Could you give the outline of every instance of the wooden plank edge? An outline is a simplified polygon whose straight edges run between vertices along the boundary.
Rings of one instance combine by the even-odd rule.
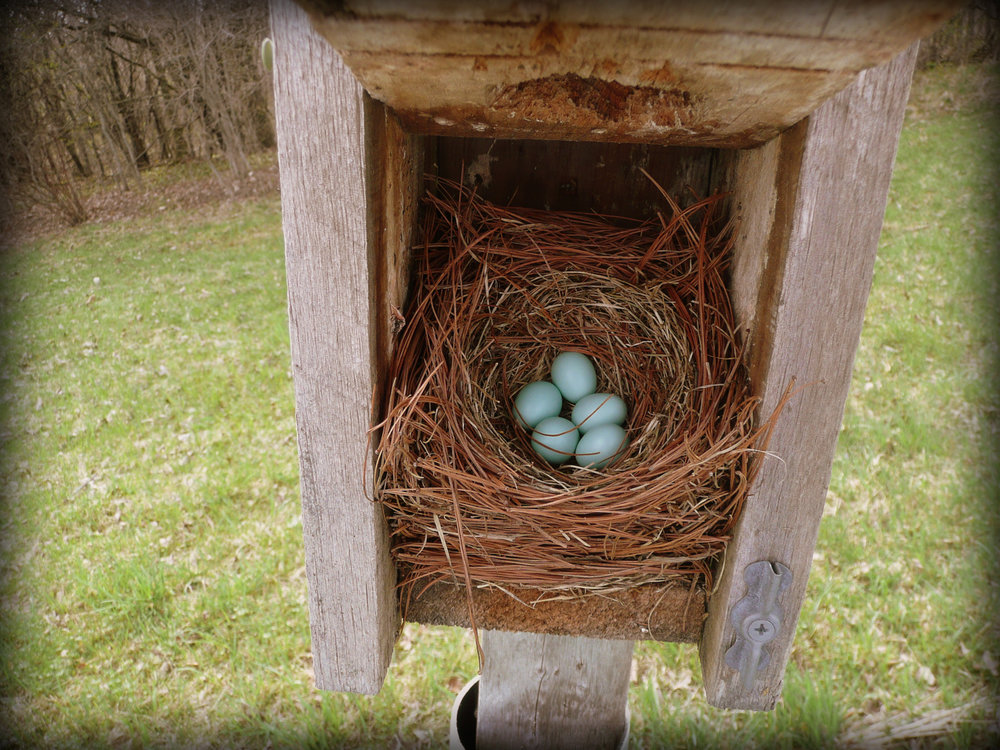
[[[365,189],[371,162],[364,139],[363,90],[329,44],[314,31],[304,12],[289,0],[272,0],[269,12],[275,43],[275,107],[285,244],[292,368],[294,376],[302,506],[302,519],[315,682],[322,689],[374,694],[380,689],[389,664],[399,625],[395,596],[395,569],[388,551],[388,531],[382,513],[365,494],[372,483],[372,466],[366,450],[374,381],[372,362],[373,314],[371,307],[371,205]]]
[[[485,656],[479,688],[475,747],[479,750],[506,750],[510,748],[544,748],[548,750],[576,750],[580,748],[620,748],[628,732],[627,708],[633,646],[632,641],[612,641],[587,638],[487,631],[482,635]]]
[[[594,595],[573,599],[535,602],[547,595],[543,592],[519,589],[515,592],[518,599],[496,588],[474,588],[472,596],[477,627],[486,630],[513,631],[617,640],[652,640],[694,643],[699,639],[706,611],[704,588],[679,583],[645,585],[605,595]],[[430,625],[471,627],[464,585],[444,582],[435,584],[420,596],[415,596],[402,607],[407,621]]]
[[[795,187],[793,193],[779,191],[777,202],[794,201],[794,213],[787,237],[787,253],[777,253],[780,266],[764,269],[764,275],[777,274],[775,306],[766,320],[757,321],[755,339],[765,350],[761,364],[753,369],[761,380],[762,412],[770,412],[793,376],[803,388],[778,422],[769,448],[782,460],[768,459],[760,472],[726,552],[717,590],[711,595],[700,652],[707,699],[711,705],[734,709],[771,710],[777,704],[806,587],[868,293],[894,159],[917,51],[916,43],[888,64],[862,73],[856,82],[809,117],[798,177],[775,176]],[[736,640],[736,629],[728,618],[734,606],[747,592],[742,573],[747,566],[762,559],[780,563],[791,569],[794,579],[779,601],[783,614],[779,636],[767,646],[771,662],[757,674],[749,690],[744,687],[739,673],[725,664],[725,653]]]

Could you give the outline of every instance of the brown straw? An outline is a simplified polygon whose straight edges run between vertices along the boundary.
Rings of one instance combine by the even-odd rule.
[[[454,183],[443,183],[440,194],[427,196],[424,242],[416,251],[413,295],[392,359],[385,413],[376,454],[376,497],[385,509],[405,603],[434,582],[542,591],[547,598],[575,597],[672,579],[711,589],[713,560],[730,538],[777,413],[756,426],[757,399],[751,393],[724,278],[732,244],[732,223],[719,220],[720,194],[682,208],[665,195],[668,210],[655,221],[639,222],[590,214],[559,213],[496,206]],[[517,426],[512,415],[514,397],[525,384],[548,377],[552,359],[561,351],[580,351],[595,361],[599,391],[618,394],[628,403],[628,446],[622,457],[603,470],[547,464],[531,450],[529,432]]]

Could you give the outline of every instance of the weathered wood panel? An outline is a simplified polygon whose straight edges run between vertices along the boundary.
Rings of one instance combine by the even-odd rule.
[[[301,0],[324,37],[328,38],[372,95],[388,104],[413,132],[444,135],[632,142],[738,148],[762,144],[807,115],[852,80],[860,70],[886,62],[912,42],[931,33],[963,4],[954,0],[861,0],[813,2],[754,0],[608,3],[604,2],[490,3]]]
[[[599,63],[611,49],[628,52],[630,59],[663,60],[664,44],[677,59],[693,64],[721,64],[822,70],[869,63],[885,54],[884,42],[858,35],[847,38],[825,38],[817,36],[784,36],[785,44],[776,46],[773,39],[774,26],[763,33],[744,28],[718,30],[650,27],[641,23],[618,25],[574,24],[562,21],[542,32],[539,22],[505,23],[504,33],[498,33],[495,23],[456,20],[421,20],[418,28],[415,21],[392,17],[371,19],[357,18],[349,20],[350,35],[339,28],[327,28],[327,24],[344,23],[335,16],[317,17],[317,28],[343,52],[381,52],[401,54],[496,57],[531,57],[547,48],[547,52],[564,51],[581,60],[589,58]],[[808,8],[807,4],[799,2],[798,8]]]
[[[476,746],[481,750],[517,748],[542,750],[613,749],[619,747],[627,729],[626,708],[633,644],[628,641],[608,641],[580,638],[486,631],[483,635],[484,663],[480,680]]]
[[[783,675],[805,591],[873,270],[875,254],[916,53],[916,44],[888,64],[861,74],[856,83],[817,110],[804,125],[761,154],[747,154],[741,170],[755,164],[763,173],[736,183],[744,214],[773,215],[771,230],[756,228],[746,234],[757,243],[767,234],[767,257],[759,264],[751,259],[760,251],[749,247],[744,273],[759,274],[760,282],[736,286],[745,297],[756,286],[753,320],[749,322],[752,352],[751,374],[765,414],[775,407],[792,377],[801,389],[785,409],[772,437],[770,450],[781,459],[766,459],[728,548],[717,591],[712,594],[701,649],[704,682],[710,703],[727,708],[769,710],[780,697]],[[726,666],[723,655],[735,640],[735,629],[727,620],[732,607],[746,594],[742,573],[748,565],[764,559],[786,564],[795,578],[782,597],[782,632],[768,647],[772,660],[747,691],[738,672]],[[736,302],[745,318],[751,306],[745,298]]]
[[[369,262],[372,313],[374,318],[374,335],[371,340],[377,403],[381,404],[395,335],[403,320],[402,312],[408,295],[411,251],[423,187],[423,173],[424,167],[423,138],[405,132],[395,115],[383,105],[366,95],[364,99],[368,213],[370,244]],[[380,413],[374,421],[381,421]]]
[[[872,33],[871,24],[877,21],[883,28],[879,33],[904,39],[909,30],[897,28],[923,16],[946,15],[960,5],[946,0],[919,2],[912,0],[818,0],[811,2],[796,0],[716,0],[708,5],[702,0],[626,0],[617,4],[600,0],[500,3],[483,0],[302,0],[303,6],[324,14],[340,14],[354,18],[392,18],[410,21],[473,22],[496,24],[534,24],[552,21],[568,24],[599,26],[629,26],[638,28],[701,30],[715,32],[733,32],[792,37],[855,38]]]
[[[710,192],[710,183],[717,152],[707,149],[610,143],[441,137],[428,140],[428,172],[475,187],[479,195],[499,205],[512,205],[558,211],[592,212],[647,220],[665,207],[662,196],[654,184],[642,173],[644,169],[667,191],[683,203],[694,193],[702,198]]]
[[[730,288],[736,322],[748,343],[747,362],[756,394],[763,386],[761,371],[770,357],[776,303],[784,266],[786,262],[800,176],[802,156],[809,119],[804,119],[762,147],[726,152],[723,182],[731,192],[730,209],[738,216]]]
[[[385,52],[345,51],[344,58],[374,97],[386,102],[413,132],[445,135],[652,143],[668,145],[743,147],[763,143],[806,115],[853,79],[855,71],[822,71],[773,68],[765,71],[754,65],[702,64],[691,66],[661,59],[575,58],[564,55],[521,57],[410,55]]]
[[[373,294],[372,206],[365,184],[373,178],[365,135],[365,106],[363,90],[328,43],[313,30],[304,12],[289,0],[272,0],[271,23],[275,46],[274,89],[288,288],[292,367],[294,376],[302,500],[302,513],[315,679],[319,688],[375,694],[380,689],[391,655],[398,624],[394,593],[395,571],[388,553],[386,524],[377,506],[366,497],[362,484],[371,485],[371,467],[365,452],[375,378],[372,362],[377,333]]]
[[[704,588],[675,584],[647,585],[605,595],[569,600],[545,600],[545,592],[517,591],[520,601],[499,590],[475,588],[472,597],[477,626],[483,629],[618,640],[653,640],[696,643],[700,637],[706,613]],[[404,614],[407,620],[432,625],[471,626],[464,586],[441,582],[410,602]]]

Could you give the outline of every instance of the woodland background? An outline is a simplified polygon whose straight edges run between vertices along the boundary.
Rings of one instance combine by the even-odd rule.
[[[90,219],[86,196],[89,189],[141,190],[144,186],[144,174],[155,167],[195,161],[210,165],[220,178],[220,186],[230,189],[252,171],[251,156],[275,146],[271,82],[258,52],[269,27],[267,0],[183,0],[166,3],[155,0],[31,0],[7,9],[0,49],[0,101],[9,103],[0,115],[0,140],[3,150],[0,179],[9,211],[19,200],[45,207],[71,225]]]
[[[0,115],[0,187],[5,218],[20,207],[40,220],[44,214],[73,226],[92,218],[94,193],[143,191],[145,174],[156,167],[194,161],[209,166],[221,191],[237,192],[253,171],[253,155],[273,150],[275,142],[271,80],[261,61],[260,46],[269,31],[267,0],[177,0],[167,3],[156,0],[20,0],[4,11],[4,32],[0,41],[0,101],[7,103]],[[985,0],[973,3],[921,46],[920,66],[946,62],[981,62],[1000,59],[997,4]]]

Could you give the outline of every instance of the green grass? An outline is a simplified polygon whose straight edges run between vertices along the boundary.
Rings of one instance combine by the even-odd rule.
[[[7,250],[0,267],[0,401],[3,493],[2,630],[5,735],[24,746],[176,746],[180,744],[257,747],[442,746],[454,693],[475,671],[475,650],[465,630],[406,626],[383,692],[370,698],[318,692],[312,683],[279,208],[273,199],[189,214],[166,211],[135,221],[81,227]],[[999,650],[996,546],[998,519],[996,339],[998,138],[982,89],[991,80],[979,68],[939,69],[920,74],[902,137],[876,271],[821,532],[782,701],[773,713],[724,712],[705,705],[695,648],[681,644],[638,644],[632,693],[632,747],[831,747],[893,730],[914,737],[919,720],[951,745],[981,747],[997,699]]]
[[[998,253],[996,165],[1000,164],[1000,144],[993,114],[977,94],[997,79],[971,67],[919,73],[900,144],[871,293],[818,544],[781,703],[770,717],[716,712],[694,691],[668,692],[678,673],[699,675],[694,650],[673,645],[641,644],[636,655],[649,672],[632,695],[644,706],[633,732],[647,746],[747,746],[749,736],[763,747],[829,747],[885,726],[905,736],[916,732],[913,721],[923,716],[929,729],[961,745],[978,748],[995,720],[1000,650],[997,543],[1000,520],[996,455],[1000,394],[997,387]]]
[[[312,690],[279,209],[277,200],[245,205],[216,216],[163,215],[136,223],[80,228],[16,250],[5,257],[3,294],[5,542],[12,546],[4,560],[4,675],[15,734],[26,744],[118,744],[124,738],[165,746],[202,736],[235,737],[246,744],[300,744],[300,736],[391,738],[406,720],[416,729],[434,724],[423,695],[403,696],[393,683],[375,700],[349,699]],[[469,668],[431,649],[423,653],[440,685],[437,708],[446,723],[451,670]]]

